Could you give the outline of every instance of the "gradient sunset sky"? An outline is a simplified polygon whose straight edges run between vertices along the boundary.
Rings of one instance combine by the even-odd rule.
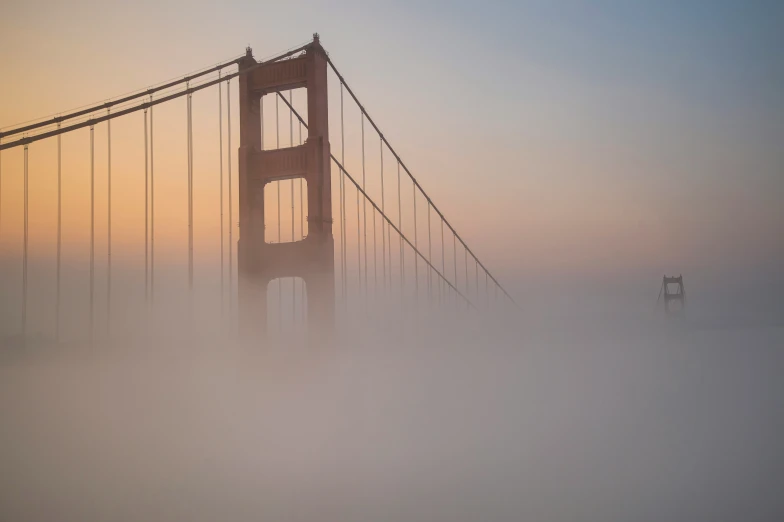
[[[308,41],[314,31],[374,119],[429,193],[486,264],[521,293],[532,273],[551,280],[605,278],[617,273],[655,287],[663,272],[685,273],[708,286],[736,276],[760,285],[784,280],[784,6],[779,2],[680,1],[360,2],[188,2],[167,0],[127,2],[9,0],[0,5],[1,64],[0,128],[67,110],[161,82],[241,54],[248,45],[259,59]],[[117,251],[133,250],[140,240],[139,179],[143,119],[138,115],[113,123]],[[31,240],[34,253],[52,252],[54,188],[53,143],[31,146]],[[161,198],[182,188],[185,163],[184,103],[156,112]],[[80,246],[84,240],[87,132],[64,138],[66,237]],[[21,150],[2,152],[2,255],[18,255],[21,184]],[[212,164],[197,165],[197,226],[208,236],[217,230]],[[194,96],[197,152],[217,140],[217,94],[211,91]],[[183,217],[175,204],[161,208],[160,233],[175,239],[182,231]],[[98,193],[105,191],[105,129],[96,129]],[[170,124],[172,140],[163,135]]]

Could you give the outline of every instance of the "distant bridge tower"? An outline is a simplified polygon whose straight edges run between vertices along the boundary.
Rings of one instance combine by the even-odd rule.
[[[302,56],[258,66],[249,49],[239,63],[239,106],[240,116],[239,189],[238,298],[240,329],[246,333],[265,331],[267,326],[267,285],[272,280],[283,277],[300,277],[305,281],[307,296],[307,313],[310,332],[332,328],[334,321],[334,241],[332,233],[330,150],[328,130],[327,57],[316,34],[313,40]],[[307,237],[296,242],[272,244],[265,241],[264,188],[271,181],[303,178],[307,184]],[[307,139],[303,145],[262,151],[260,104],[264,95],[297,88],[307,88]]]
[[[666,312],[670,314],[670,302],[674,301],[680,304],[676,311],[682,311],[685,306],[685,293],[682,274],[676,277],[667,277],[666,274],[663,278],[658,300],[664,295],[664,307]]]

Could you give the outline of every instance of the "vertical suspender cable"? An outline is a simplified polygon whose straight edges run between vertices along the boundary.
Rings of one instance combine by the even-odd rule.
[[[431,203],[429,198],[427,198],[428,208],[427,222],[428,224],[428,260],[432,265],[432,251],[431,228]],[[432,270],[428,270],[428,296],[429,300],[432,300]]]
[[[414,234],[414,246],[418,251],[418,242],[417,221],[417,217],[416,212],[417,208],[416,195],[417,191],[415,185],[412,186],[413,200],[413,212]],[[419,297],[418,276],[418,256],[414,256],[415,266],[415,298],[417,302]]]
[[[367,229],[366,208],[367,202],[366,198],[363,198],[363,222],[364,244],[364,259],[365,271],[364,276],[365,292],[365,296],[367,296],[367,277],[368,269],[367,246]],[[364,192],[366,189],[366,177],[365,154],[365,146],[364,123],[365,120],[364,113],[361,113],[361,128],[362,150],[362,188]]]
[[[145,108],[144,113],[144,140],[145,162],[145,306],[147,306],[149,302],[149,180],[148,145],[147,111]]]
[[[388,269],[389,279],[389,288],[391,294],[391,291],[393,280],[392,250],[391,239],[392,226],[390,222],[386,222],[387,238],[387,249],[388,263],[389,271]]]
[[[480,294],[479,285],[479,281],[478,268],[479,270],[478,262],[478,258],[477,260],[474,256],[475,262],[475,288],[477,303],[479,300]]]
[[[391,294],[392,283],[393,281],[392,256],[391,235],[392,226],[390,221],[386,221],[387,241],[387,252],[388,260],[389,289]],[[383,147],[383,141],[382,143],[382,149]]]
[[[339,181],[340,215],[341,253],[341,282],[342,296],[344,303],[344,307],[347,307],[347,292],[346,277],[347,273],[346,260],[345,231],[345,210],[344,206],[345,202],[344,193],[344,175],[341,168]],[[343,85],[341,81],[340,99],[341,127],[341,162],[345,165],[345,147],[344,124]]]
[[[357,218],[357,245],[356,247],[357,251],[358,267],[358,296],[362,296],[362,252],[360,248],[362,243],[361,238],[362,233],[360,219],[360,193],[358,189],[356,192]],[[367,266],[365,264],[365,271],[367,270]],[[364,196],[362,199],[364,204]]]
[[[111,165],[111,120],[107,120],[107,320],[107,337],[111,332],[111,300],[112,278],[112,252],[111,248],[112,244],[112,188]],[[110,114],[110,109],[107,109],[107,114]]]
[[[401,233],[399,234],[400,274],[400,282],[401,302],[403,302],[404,286],[404,258],[402,229],[402,204],[401,187],[400,164],[398,160],[397,165],[397,184],[398,206],[398,228]]]
[[[470,284],[468,266],[468,253],[467,249],[464,249],[464,259],[465,273],[466,295],[467,298],[470,298]]]
[[[280,245],[281,241],[281,181],[276,182],[277,190],[277,240]],[[282,278],[277,278],[278,296],[278,320],[279,330],[282,330],[283,325],[282,310]],[[276,95],[275,100],[276,144],[276,149],[280,149],[279,130],[279,99]]]
[[[445,263],[445,253],[444,230],[444,220],[442,219],[440,220],[441,236],[441,272],[446,278]],[[445,285],[440,285],[440,291],[442,287]]]
[[[485,270],[485,307],[489,306],[490,304],[490,280],[489,282],[490,277],[487,274],[487,270]]]
[[[188,163],[188,281],[190,305],[192,311],[193,301],[192,303],[193,293],[193,237],[193,152],[192,129],[192,96],[189,92],[187,96],[187,117]],[[185,87],[188,88],[187,82]]]
[[[90,290],[89,321],[89,334],[90,342],[92,345],[93,337],[94,311],[94,272],[95,218],[95,210],[94,205],[95,201],[94,192],[94,128],[91,124],[90,129],[90,184],[91,206],[91,224],[90,247],[90,282],[89,286]]]
[[[149,118],[150,128],[150,138],[149,142],[150,152],[150,240],[150,306],[154,305],[155,299],[155,219],[155,201],[154,197],[155,193],[154,172],[154,129],[153,106],[150,106]],[[150,99],[152,102],[152,95]]]
[[[458,288],[457,265],[456,250],[456,235],[457,234],[453,233],[453,256],[454,270],[455,284],[455,288]],[[456,301],[459,305],[459,300],[456,299]]]
[[[373,212],[373,249],[374,271],[374,299],[376,296],[378,291],[377,278],[377,248],[376,225],[376,211],[374,207]]]
[[[295,187],[294,180],[292,177],[291,182],[291,241],[295,242]],[[292,324],[296,318],[296,278],[292,278]],[[293,140],[293,112],[291,109],[289,112],[290,117],[289,121],[290,127],[290,147],[294,147]],[[292,90],[289,90],[289,103],[293,108],[292,99]]]
[[[28,156],[28,144],[24,145],[24,162],[23,185],[23,246],[22,281],[23,292],[22,307],[22,328],[23,342],[26,343],[27,331],[27,314],[28,292],[28,215],[29,208],[28,183],[28,171],[29,167]]]
[[[383,286],[386,290],[387,279],[386,278],[386,229],[385,222],[382,218],[381,226],[382,228],[381,232],[382,238],[382,264]],[[386,217],[385,208],[383,165],[383,140],[380,139],[380,170],[381,192],[381,214]]]
[[[228,265],[229,287],[229,308],[230,316],[233,309],[233,237],[232,184],[232,171],[231,167],[232,163],[231,128],[230,77],[226,80],[227,86],[227,143],[228,193],[228,220],[229,224],[228,233]]]
[[[219,194],[220,202],[219,206],[220,222],[220,281],[221,303],[221,314],[224,314],[225,299],[224,284],[225,280],[224,263],[224,249],[225,245],[224,238],[224,193],[223,170],[223,152],[222,97],[222,82],[218,82],[219,106]],[[221,72],[219,70],[219,80],[221,76]]]
[[[300,205],[300,218],[301,232],[300,237],[304,240],[304,221],[305,223],[304,206],[303,181],[301,177],[299,181]],[[301,301],[302,303],[302,317],[304,322],[306,306],[305,295],[306,289],[304,280],[303,280],[301,289],[302,297]],[[302,123],[299,121],[299,144],[302,145]]]
[[[362,252],[360,248],[361,242],[361,236],[360,207],[360,193],[358,189],[356,192],[357,218],[357,245],[358,275],[358,295],[361,295],[362,291]]]
[[[56,281],[57,288],[56,291],[56,309],[55,332],[55,338],[59,343],[60,337],[60,314],[61,292],[61,261],[62,239],[62,188],[61,165],[61,135],[58,135],[57,144],[57,237],[57,258]],[[57,128],[62,127],[59,122]]]
[[[2,229],[1,225],[2,223],[2,153],[0,150],[0,241],[2,238],[2,233],[1,235]],[[2,139],[0,136],[0,143],[2,143]],[[59,128],[59,123],[58,126]]]

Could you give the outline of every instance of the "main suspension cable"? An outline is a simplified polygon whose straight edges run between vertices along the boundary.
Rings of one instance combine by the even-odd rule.
[[[500,284],[484,265],[477,258],[457,232],[430,198],[404,163],[400,157],[388,142],[357,97],[348,85],[328,55],[327,62],[341,83],[352,97],[362,112],[398,161],[416,186],[422,193],[425,198],[431,202],[433,208],[447,226],[461,243],[479,263],[482,268],[486,271],[491,279],[495,282],[510,301],[516,306],[518,305],[511,296]]]
[[[427,265],[438,273],[441,278],[451,289],[455,290],[457,296],[461,297],[468,303],[469,307],[476,307],[455,286],[447,279],[443,273],[437,270],[402,232],[402,230],[396,227],[386,215],[381,214],[381,210],[378,206],[362,188],[358,182],[346,171],[342,163],[338,161],[334,154],[331,154],[332,161],[340,168],[341,174],[346,176],[362,194],[365,199],[369,202],[374,209],[374,217],[377,211],[382,217],[382,224],[385,220],[399,236],[400,235],[403,239],[414,251],[416,255],[422,258]],[[288,105],[303,126],[307,129],[307,125],[298,112],[290,105]],[[288,104],[287,100],[283,97],[284,103]],[[374,251],[376,250],[374,239]]]
[[[93,126],[106,120],[116,118],[178,98],[215,85],[226,79],[238,77],[242,74],[247,74],[261,67],[297,53],[309,47],[306,45],[265,61],[259,62],[250,67],[234,73],[202,83],[160,98],[154,101],[144,102],[115,112],[107,116],[92,118],[57,129],[32,136],[28,136],[0,145],[0,150],[16,147],[82,128]],[[81,115],[88,114],[107,107],[106,103],[91,107],[87,112],[80,111]],[[14,129],[0,135],[5,136],[18,133],[21,129]],[[57,118],[46,121],[45,127],[57,123]],[[135,97],[140,97],[151,93],[151,91],[146,91]],[[187,79],[177,80],[177,84],[184,83]]]
[[[382,224],[384,222],[403,238],[406,243],[411,247],[416,255],[424,261],[429,268],[435,270],[446,284],[455,291],[457,296],[461,297],[467,304],[468,308],[476,308],[471,301],[440,273],[415,246],[409,239],[404,236],[401,230],[396,227],[388,217],[382,213],[378,205],[371,199],[369,195],[362,190],[359,183],[348,173],[340,162],[331,154],[332,161],[337,165],[344,176],[349,179],[356,189],[361,191],[365,198],[382,217]]]
[[[175,86],[215,72],[227,67],[238,64],[245,54],[204,70],[193,73],[158,86],[134,93],[117,99],[91,105],[68,114],[55,117],[28,125],[17,127],[0,133],[0,137],[5,137],[49,126],[92,113],[102,109],[106,109],[127,103],[127,102],[163,91]],[[309,42],[296,48],[262,61],[245,71],[247,72],[261,65],[265,65],[282,60],[307,49],[312,44]],[[236,72],[233,76],[239,75]]]

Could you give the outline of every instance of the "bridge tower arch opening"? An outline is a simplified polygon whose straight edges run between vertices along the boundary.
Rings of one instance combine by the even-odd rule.
[[[265,240],[266,244],[279,243],[290,243],[304,240],[308,234],[308,222],[305,218],[307,210],[307,180],[301,177],[287,179],[273,180],[264,184],[264,204]]]
[[[331,171],[328,117],[327,76],[327,56],[316,34],[313,40],[301,56],[260,65],[253,57],[250,48],[239,62],[240,143],[238,152],[239,178],[238,301],[240,330],[245,334],[262,333],[268,330],[267,304],[271,281],[282,278],[301,278],[307,288],[307,317],[309,333],[328,333],[334,326],[334,239],[332,234]],[[286,243],[267,243],[264,233],[270,233],[265,220],[264,201],[265,186],[273,181],[303,177],[307,187],[307,235],[303,240]],[[261,140],[261,101],[263,96],[300,88],[307,89],[307,137],[303,145],[264,151]]]

